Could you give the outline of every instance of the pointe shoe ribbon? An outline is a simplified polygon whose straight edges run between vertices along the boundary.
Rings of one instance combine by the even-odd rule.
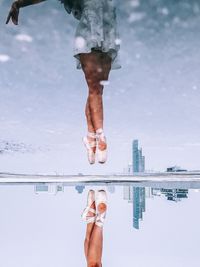
[[[97,213],[95,224],[100,227],[103,227],[106,216],[107,204],[107,196],[105,191],[103,190],[99,190],[96,195],[96,199],[95,201],[96,205]],[[104,212],[102,212],[102,213],[98,211],[98,206],[101,204],[105,204],[106,208]]]
[[[84,222],[85,221],[87,223],[91,223],[95,222],[96,218],[96,210],[92,208],[91,207],[92,205],[95,201],[95,194],[94,190],[90,190],[88,193],[87,201],[87,205],[85,209],[83,211],[81,216]],[[89,212],[93,213],[93,216],[88,216]]]

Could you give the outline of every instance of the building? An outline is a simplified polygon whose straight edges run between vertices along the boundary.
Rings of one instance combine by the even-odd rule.
[[[127,175],[131,175],[132,173],[133,168],[132,170],[133,167],[132,164],[129,163],[127,167],[123,169],[123,174]]]
[[[138,140],[133,140],[132,147],[132,171],[133,173],[138,172],[144,172],[145,170],[145,156],[143,156],[142,152],[142,148],[139,149],[138,144]]]
[[[139,153],[138,144],[138,140],[133,140],[132,149],[132,163],[133,173],[135,172],[139,172]]]
[[[178,166],[171,166],[173,167],[168,167],[166,171],[169,172],[185,172],[188,170],[184,169],[183,169]]]

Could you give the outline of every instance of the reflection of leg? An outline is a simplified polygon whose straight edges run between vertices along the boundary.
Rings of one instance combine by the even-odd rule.
[[[86,233],[84,245],[84,249],[86,258],[87,261],[87,259],[89,244],[91,236],[95,222],[96,216],[96,209],[95,198],[95,194],[94,190],[89,190],[87,198],[87,205],[82,214],[82,219],[87,222]]]
[[[103,246],[103,228],[96,225],[93,228],[92,233],[90,238],[88,254],[87,259],[88,267],[101,267],[102,250]]]
[[[87,260],[88,256],[88,253],[90,241],[91,235],[95,224],[93,223],[89,223],[88,225],[87,223],[86,231],[86,235],[84,243],[84,248],[86,260]]]
[[[87,258],[88,267],[100,267],[103,265],[101,264],[103,245],[103,223],[105,218],[105,214],[107,209],[107,199],[106,192],[103,190],[99,190],[96,197],[96,203],[97,215],[95,224],[92,230],[92,231],[89,242]]]

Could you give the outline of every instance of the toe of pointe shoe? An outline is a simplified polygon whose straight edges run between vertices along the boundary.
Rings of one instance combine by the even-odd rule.
[[[89,143],[88,139],[86,138],[88,137],[83,137],[83,142],[87,150],[87,154],[88,160],[91,165],[95,163],[95,154],[92,149],[92,148],[96,146],[96,143],[95,142]]]
[[[98,150],[98,161],[100,164],[104,164],[107,160],[107,150],[102,150],[104,151]]]

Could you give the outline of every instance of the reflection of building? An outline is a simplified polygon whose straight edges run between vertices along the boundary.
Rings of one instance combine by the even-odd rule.
[[[168,200],[177,202],[182,200],[183,199],[188,197],[188,189],[166,189],[162,188],[160,189],[156,188],[152,188],[151,190],[152,196],[165,196],[167,199]]]
[[[161,189],[161,193],[167,198],[167,200],[178,202],[176,201],[181,201],[183,199],[188,197],[188,189]]]
[[[151,192],[152,196],[161,196],[161,189],[157,188],[151,188]]]
[[[148,198],[152,198],[151,188],[149,187],[145,187],[145,197]]]
[[[127,200],[128,202],[133,204],[132,209],[133,207],[133,226],[135,229],[139,229],[139,221],[143,219],[143,212],[145,212],[145,189],[144,187],[140,187],[124,186],[123,191],[123,196],[124,200]]]
[[[138,229],[139,229],[140,225],[140,221],[143,220],[143,214],[146,210],[146,198],[161,197],[161,196],[166,197],[167,200],[172,201],[178,202],[185,198],[188,198],[188,189],[173,189],[155,188],[151,188],[128,186],[124,186],[123,189],[123,199],[127,201],[129,202],[127,203],[132,203],[133,217],[133,228]]]
[[[131,186],[124,186],[123,189],[123,199],[129,201],[127,202],[131,203],[133,199],[133,187]]]
[[[76,191],[80,194],[83,193],[83,192],[85,188],[86,187],[82,185],[78,185],[76,186],[75,187]]]
[[[139,149],[138,146],[138,140],[133,140],[132,147],[132,169],[133,173],[136,172],[144,172],[145,170],[145,158],[142,154],[142,148]]]
[[[61,184],[51,184],[43,183],[41,184],[36,184],[34,190],[36,194],[47,193],[56,195],[54,194],[57,194],[59,192],[64,192],[64,186]]]
[[[133,190],[133,226],[135,229],[139,229],[139,221],[143,219],[143,212],[145,212],[145,189],[144,187],[138,188],[140,187],[134,187]]]
[[[107,188],[108,192],[112,194],[115,193],[115,186],[113,185],[108,185]]]

